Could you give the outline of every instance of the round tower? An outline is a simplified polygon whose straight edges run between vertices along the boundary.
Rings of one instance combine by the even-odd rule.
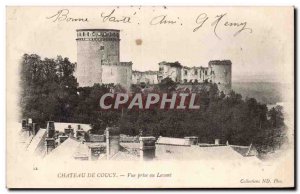
[[[232,67],[231,69],[232,63],[230,60],[224,60],[220,61],[220,60],[209,61],[209,66],[211,69],[212,78],[212,82],[217,84],[220,91],[222,91],[226,94],[228,94],[230,92],[231,88],[232,72]]]
[[[77,29],[77,65],[75,74],[80,87],[92,86],[96,83],[102,83],[102,64],[107,64],[116,65],[120,62],[119,54],[120,32],[119,30],[109,29]]]

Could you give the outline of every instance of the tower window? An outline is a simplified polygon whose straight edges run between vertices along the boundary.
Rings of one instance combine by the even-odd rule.
[[[87,36],[89,36],[89,32],[87,32]]]
[[[194,73],[196,76],[198,74],[197,70],[195,70]]]
[[[187,70],[185,70],[184,73],[184,75],[187,75]]]
[[[100,50],[104,50],[104,46],[102,44],[100,47]]]

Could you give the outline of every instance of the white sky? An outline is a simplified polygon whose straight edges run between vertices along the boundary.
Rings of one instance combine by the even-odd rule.
[[[293,8],[267,7],[257,7],[253,8],[245,7],[166,7],[80,7],[28,7],[26,8],[9,8],[7,12],[7,38],[8,51],[15,59],[19,58],[25,53],[36,53],[44,57],[54,57],[58,55],[69,57],[72,62],[76,62],[76,29],[83,28],[112,28],[121,30],[120,56],[122,61],[132,61],[134,70],[157,70],[159,61],[177,61],[186,66],[207,66],[209,60],[221,59],[230,59],[233,64],[233,80],[240,81],[276,81],[293,82],[293,75],[293,12]],[[69,9],[68,16],[74,18],[88,18],[89,22],[53,22],[54,19],[45,19],[54,15],[61,9]],[[109,14],[113,9],[117,11],[112,15],[119,19],[123,16],[131,16],[131,24],[108,22],[103,22],[100,16],[102,12]],[[225,21],[232,22],[247,22],[247,27],[253,29],[251,34],[247,29],[236,36],[232,35],[242,27],[228,27],[224,26]],[[150,22],[154,17],[165,14],[168,19],[175,20],[175,24],[150,25]],[[196,21],[197,16],[202,13],[206,13],[209,18],[197,32],[192,30],[199,25]],[[217,27],[217,34],[221,40],[216,37],[212,23],[216,20],[216,15],[227,13],[220,21]],[[135,39],[142,39],[142,45],[136,45]]]

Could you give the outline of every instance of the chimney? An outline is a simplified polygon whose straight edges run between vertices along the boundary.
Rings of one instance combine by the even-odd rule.
[[[49,154],[55,147],[55,139],[53,138],[48,138],[48,136],[45,140],[46,152],[46,154]]]
[[[55,128],[54,121],[48,121],[47,126],[47,138],[53,138],[55,133]]]
[[[109,159],[114,155],[119,152],[120,148],[120,131],[119,127],[107,127],[106,132],[106,149],[107,159]]]
[[[25,131],[26,131],[28,127],[27,120],[26,119],[22,119],[22,130]]]
[[[59,145],[63,143],[64,141],[68,139],[69,136],[68,136],[64,134],[63,135],[59,135],[58,138],[59,142],[58,140],[59,144]]]
[[[98,145],[91,145],[90,147],[89,145],[90,156],[91,160],[98,160],[99,156],[104,153],[105,149],[106,148],[101,145],[100,146]]]
[[[220,139],[215,139],[215,145],[219,145],[220,143]]]
[[[81,125],[77,125],[77,129],[75,135],[76,139],[81,141],[85,141],[85,132],[81,127]]]
[[[143,160],[147,161],[152,160],[155,158],[155,148],[156,150],[155,144],[156,138],[152,136],[149,136],[145,137],[141,137],[139,138],[140,142],[140,159]]]
[[[32,119],[30,118],[28,118],[28,124],[31,125],[32,123]]]
[[[64,132],[67,136],[72,137],[74,136],[74,129],[70,126],[72,125],[68,125],[68,128],[66,128],[65,127]]]
[[[33,135],[36,135],[40,128],[39,124],[35,123],[32,124]]]
[[[33,126],[32,119],[30,118],[27,120],[23,119],[22,122],[22,131],[25,131],[28,136],[31,136],[33,133]]]
[[[188,137],[184,137],[185,141],[185,144],[188,145],[197,145],[198,143],[198,137],[194,136],[190,136]]]

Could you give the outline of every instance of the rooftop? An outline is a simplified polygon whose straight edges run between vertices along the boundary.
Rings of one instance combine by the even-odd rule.
[[[159,137],[157,140],[156,144],[172,145],[183,146],[189,146],[189,144],[186,140],[182,138],[178,138],[164,137]]]
[[[78,125],[80,125],[81,129],[82,129],[87,132],[88,131],[93,128],[88,124],[78,123],[66,123],[58,122],[54,122],[55,130],[60,132],[64,132],[65,127],[66,128],[68,128],[69,125],[75,130],[73,131],[77,130]]]

